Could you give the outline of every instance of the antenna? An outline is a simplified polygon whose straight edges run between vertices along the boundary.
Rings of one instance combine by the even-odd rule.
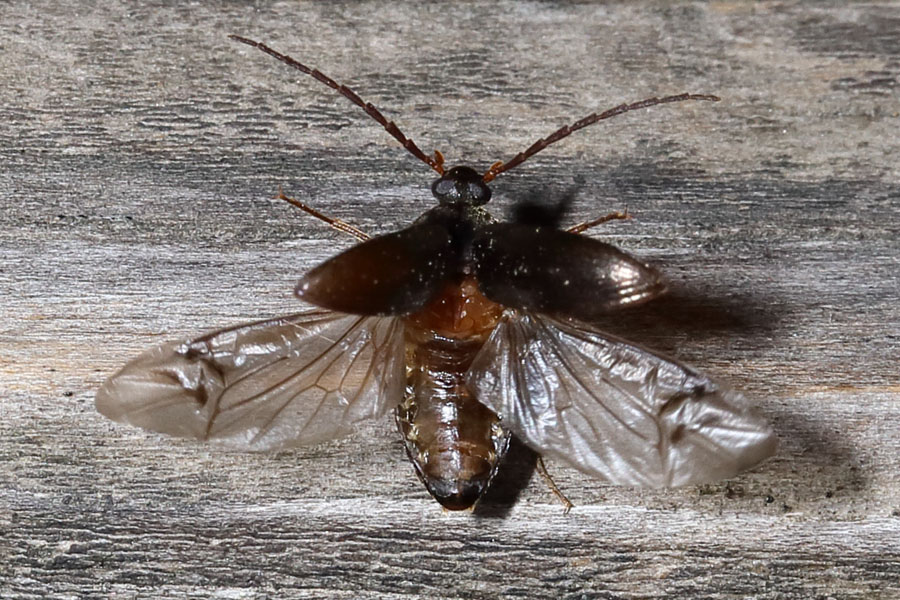
[[[444,161],[443,155],[435,149],[433,157],[426,156],[412,140],[406,137],[393,121],[387,120],[379,110],[372,104],[364,101],[350,88],[337,82],[316,69],[312,69],[290,57],[279,52],[259,42],[236,35],[228,35],[229,38],[256,48],[293,68],[311,76],[322,83],[335,90],[361,108],[372,118],[384,127],[387,132],[403,145],[409,152],[429,166],[439,174],[444,175],[443,165]]]
[[[721,99],[713,95],[684,93],[684,94],[650,98],[629,104],[623,104],[599,113],[594,113],[570,125],[566,125],[550,135],[537,141],[525,151],[521,152],[505,163],[501,161],[494,163],[483,176],[483,181],[487,183],[493,180],[496,176],[517,166],[535,154],[576,131],[602,120],[608,119],[630,111],[641,109],[661,104],[695,100],[710,101],[717,101]]]

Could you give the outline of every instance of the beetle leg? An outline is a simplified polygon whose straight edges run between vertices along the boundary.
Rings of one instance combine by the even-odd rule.
[[[565,506],[564,513],[565,515],[575,506],[561,491],[557,486],[547,471],[541,456],[538,456],[536,466],[538,472],[552,492],[561,502]]]
[[[567,229],[568,232],[573,233],[581,233],[589,229],[612,220],[627,220],[633,218],[626,208],[622,211],[618,211],[610,213],[606,215],[590,221],[580,223]]]
[[[274,198],[283,200],[299,208],[305,212],[327,223],[332,227],[339,231],[353,236],[362,241],[370,240],[370,236],[361,230],[339,219],[330,217],[307,205],[295,199],[286,196],[280,188],[279,193]]]

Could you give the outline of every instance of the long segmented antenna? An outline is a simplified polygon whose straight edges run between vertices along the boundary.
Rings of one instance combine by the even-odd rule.
[[[361,108],[371,117],[384,127],[386,131],[398,141],[413,155],[425,163],[440,175],[444,175],[444,156],[435,149],[433,157],[428,156],[410,139],[406,137],[394,122],[387,120],[379,110],[372,104],[364,101],[350,88],[337,82],[316,69],[312,69],[290,57],[279,52],[259,42],[236,35],[229,35],[229,38],[256,48],[284,63],[312,77],[335,90]]]
[[[485,183],[492,181],[496,176],[517,166],[532,156],[554,143],[566,137],[575,131],[606,119],[631,111],[645,108],[661,104],[693,100],[716,101],[721,99],[713,95],[684,93],[677,95],[651,98],[629,104],[623,104],[599,113],[594,113],[570,125],[565,126],[548,136],[539,140],[527,149],[506,162],[499,161],[490,167],[483,177]]]

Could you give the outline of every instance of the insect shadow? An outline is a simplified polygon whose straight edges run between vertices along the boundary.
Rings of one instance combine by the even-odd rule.
[[[425,153],[374,106],[328,76],[258,42],[231,35],[335,90],[384,127],[407,151],[439,174],[430,187],[437,204],[404,229],[376,237],[284,195],[280,197],[361,242],[305,273],[294,290],[297,297],[316,308],[273,319],[239,325],[155,348],[137,357],[104,383],[96,397],[97,410],[110,418],[172,435],[218,441],[249,450],[273,450],[314,444],[354,433],[358,423],[393,412],[409,459],[429,493],[447,510],[471,509],[490,486],[514,436],[538,453],[615,484],[660,488],[689,485],[730,477],[772,455],[777,442],[768,424],[739,393],[688,366],[611,335],[591,324],[603,316],[658,299],[667,289],[658,270],[617,248],[582,234],[590,228],[628,215],[616,212],[564,229],[558,227],[570,197],[553,206],[526,200],[515,209],[512,222],[498,222],[484,207],[493,197],[489,182],[581,128],[632,111],[674,102],[719,100],[708,94],[683,94],[651,98],[594,113],[541,139],[506,161],[495,162],[482,173],[462,164],[446,170],[441,152]],[[554,493],[571,506],[547,476]]]

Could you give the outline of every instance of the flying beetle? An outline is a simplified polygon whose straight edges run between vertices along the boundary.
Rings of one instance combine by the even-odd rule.
[[[737,392],[690,367],[598,330],[589,323],[615,310],[647,302],[663,294],[666,287],[658,271],[618,248],[580,234],[615,214],[565,230],[537,218],[498,223],[483,207],[491,198],[490,181],[577,130],[623,113],[665,103],[719,100],[714,95],[690,94],[656,97],[594,113],[545,137],[508,161],[495,163],[482,174],[467,165],[445,169],[442,153],[425,154],[374,106],[326,75],[256,41],[234,35],[230,38],[258,49],[330,87],[360,107],[417,158],[439,173],[430,190],[439,203],[403,230],[374,237],[281,194],[284,199],[363,241],[312,269],[297,284],[295,295],[316,307],[280,318],[239,325],[152,349],[133,360],[104,383],[95,397],[98,410],[110,419],[177,436],[219,441],[248,450],[270,450],[314,444],[352,433],[357,423],[393,412],[412,464],[432,496],[448,510],[472,508],[489,486],[513,434],[537,452],[612,483],[657,488],[689,485],[731,477],[773,454],[777,441],[769,425]]]

